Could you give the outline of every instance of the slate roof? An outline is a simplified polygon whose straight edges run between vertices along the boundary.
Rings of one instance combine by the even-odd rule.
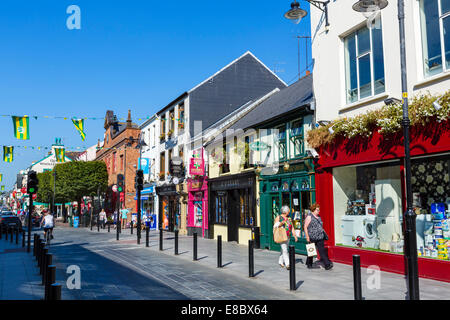
[[[314,100],[312,82],[313,78],[311,74],[302,78],[288,87],[284,88],[279,92],[274,94],[231,126],[230,129],[245,129],[256,126],[260,126],[290,112],[291,112],[303,106],[309,105]]]

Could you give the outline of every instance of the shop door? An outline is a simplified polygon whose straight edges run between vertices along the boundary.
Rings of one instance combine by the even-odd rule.
[[[270,223],[268,226],[267,231],[270,235],[270,249],[273,250],[280,250],[280,245],[274,242],[273,237],[273,226],[275,222],[275,220],[279,215],[281,211],[280,198],[279,194],[272,194],[274,195],[270,195],[269,201],[270,201],[268,208],[270,208],[271,215]]]
[[[228,211],[228,222],[227,226],[228,232],[228,241],[238,241],[238,235],[239,227],[238,229],[239,221],[239,194],[238,190],[228,191],[228,199],[229,201],[228,206],[229,210]]]
[[[175,230],[176,220],[176,211],[177,207],[176,198],[172,196],[169,199],[169,231],[172,232]]]

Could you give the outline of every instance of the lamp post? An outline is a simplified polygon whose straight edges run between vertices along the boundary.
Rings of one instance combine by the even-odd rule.
[[[406,268],[408,283],[409,300],[419,300],[418,260],[417,251],[416,226],[416,215],[412,208],[411,166],[410,151],[410,140],[409,133],[410,121],[408,113],[408,96],[406,62],[405,37],[405,30],[404,21],[405,17],[404,10],[404,0],[397,0],[398,4],[398,12],[400,43],[401,78],[403,105],[403,117],[402,121],[404,140],[405,158],[404,162],[406,183],[406,197],[407,207],[404,214],[405,228],[405,252]],[[361,0],[353,5],[353,10],[364,13],[368,13],[384,9],[388,4],[388,0]]]

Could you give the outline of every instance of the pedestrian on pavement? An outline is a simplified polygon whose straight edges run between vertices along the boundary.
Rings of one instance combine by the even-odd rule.
[[[126,228],[127,223],[127,219],[129,211],[127,208],[125,208],[121,210],[122,216],[122,227],[125,228]]]
[[[311,212],[307,216],[305,220],[304,227],[307,243],[314,243],[318,252],[320,256],[320,260],[324,265],[326,270],[330,270],[333,266],[332,262],[329,260],[328,255],[325,249],[324,242],[328,237],[326,233],[323,228],[323,223],[320,216],[320,206],[317,202],[310,207]],[[313,263],[313,256],[307,258],[306,264],[309,270],[310,269],[314,268]]]
[[[288,240],[286,242],[280,243],[281,251],[279,259],[279,263],[281,267],[286,267],[289,271],[290,267],[290,264],[288,252],[288,246],[290,239],[292,233],[297,243],[298,239],[296,235],[293,231],[293,225],[291,217],[289,215],[290,210],[289,206],[283,206],[281,209],[281,214],[276,217],[275,221],[274,228],[282,226],[286,229],[287,237]],[[295,264],[295,261],[292,262]]]
[[[101,212],[99,214],[99,220],[101,225],[103,229],[105,229],[106,217],[106,213],[104,209],[102,208]]]

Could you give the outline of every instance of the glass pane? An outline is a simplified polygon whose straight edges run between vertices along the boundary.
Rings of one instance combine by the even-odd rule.
[[[370,32],[368,28],[364,27],[363,29],[357,31],[358,49],[358,55],[361,55],[365,53],[370,51]]]
[[[447,70],[448,69],[450,68],[450,16],[443,19],[444,44],[445,54]]]
[[[383,48],[382,31],[381,27],[380,28],[372,28],[372,40],[373,42],[372,46],[374,69],[374,94],[378,94],[385,91],[385,84],[384,65]],[[380,27],[381,23],[380,21]]]
[[[424,61],[424,72],[425,76],[433,75],[442,72],[442,61],[441,52],[440,33],[439,22],[438,1],[428,1],[421,1],[421,13],[422,35],[422,46]]]
[[[441,10],[442,14],[444,14],[448,12],[450,12],[450,0],[441,0]]]
[[[358,98],[357,93],[357,79],[356,56],[356,46],[355,35],[353,34],[345,39],[345,55],[346,77],[346,99],[347,103],[351,103],[357,101]]]
[[[371,95],[371,79],[370,58],[370,54],[368,54],[358,59],[359,66],[359,70],[360,92],[360,97],[361,99],[367,97]]]

